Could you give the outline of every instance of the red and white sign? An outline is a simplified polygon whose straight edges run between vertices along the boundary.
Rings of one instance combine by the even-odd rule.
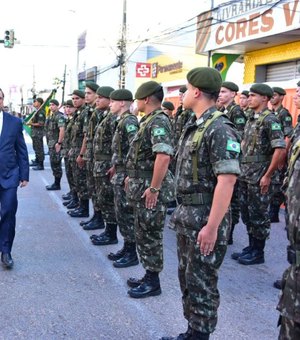
[[[151,63],[136,63],[136,77],[139,78],[150,78],[151,76]]]

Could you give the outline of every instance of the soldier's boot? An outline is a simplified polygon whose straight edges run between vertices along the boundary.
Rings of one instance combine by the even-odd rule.
[[[265,238],[264,240],[262,240],[254,238],[253,242],[253,246],[250,252],[238,258],[238,261],[240,264],[247,265],[261,264],[265,262],[264,257]]]
[[[127,281],[127,285],[132,288],[135,288],[139,286],[144,282],[145,278],[146,275],[140,279],[132,277],[130,277]]]
[[[284,289],[283,288],[283,280],[281,279],[277,279],[275,282],[274,280],[273,287],[280,290]]]
[[[252,250],[253,242],[253,238],[249,233],[248,235],[249,241],[249,245],[244,248],[243,248],[241,252],[236,252],[231,254],[231,258],[235,260],[238,260],[238,258],[245,255]]]
[[[80,202],[79,208],[68,212],[71,217],[88,217],[89,215],[89,200],[87,199],[81,199]]]
[[[74,198],[70,201],[63,202],[63,205],[65,205],[67,209],[74,209],[79,208],[79,200],[76,192],[74,195]]]
[[[193,330],[189,325],[188,328],[186,332],[184,333],[180,333],[178,336],[174,337],[163,337],[159,340],[190,340],[192,337]]]
[[[31,168],[36,171],[44,170],[44,163],[42,162],[38,162],[38,163],[35,167]]]
[[[271,204],[270,203],[269,211],[269,215],[271,223],[276,223],[280,222],[279,217],[280,206],[279,205]]]
[[[74,195],[74,192],[70,191],[67,193],[62,195],[62,199],[65,201],[69,201],[73,199]]]
[[[235,226],[235,224],[232,224],[231,227],[228,240],[228,245],[232,245],[233,243],[233,233]]]
[[[161,290],[159,277],[159,273],[147,270],[144,278],[142,283],[138,287],[132,288],[128,291],[128,293],[130,297],[139,299],[140,298],[145,298],[151,296],[156,296],[161,294]]]
[[[115,253],[112,252],[107,255],[107,256],[109,260],[114,261],[118,260],[124,256],[127,250],[127,242],[124,242],[124,244],[122,248]],[[98,235],[93,235],[90,237],[94,236],[95,237]]]
[[[139,263],[139,261],[136,250],[136,243],[134,242],[130,243],[127,243],[126,247],[126,251],[123,257],[113,262],[113,266],[117,268],[124,268],[136,265],[140,264]]]
[[[38,164],[37,160],[35,159],[36,160],[32,160],[29,165],[30,166],[37,166]]]
[[[103,229],[105,228],[105,224],[102,216],[102,212],[100,211],[95,211],[94,214],[94,216],[89,223],[84,224],[83,227],[84,230],[90,230]]]
[[[204,333],[193,329],[192,334],[193,335],[189,338],[187,339],[194,340],[209,340],[210,334],[208,333]]]
[[[61,188],[60,184],[61,178],[55,177],[55,180],[53,184],[51,185],[46,186],[46,189],[49,190],[60,190]]]
[[[95,245],[103,246],[104,245],[116,244],[118,243],[117,234],[117,224],[113,223],[107,223],[105,230],[105,231],[98,236],[95,237],[91,239],[92,243]]]

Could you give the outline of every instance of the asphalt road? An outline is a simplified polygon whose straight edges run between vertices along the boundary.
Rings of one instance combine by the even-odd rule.
[[[118,250],[122,245],[122,240],[119,236],[119,244],[110,246],[98,247],[91,244],[89,237],[92,232],[85,232],[79,225],[80,220],[68,216],[62,204],[61,195],[68,191],[65,176],[62,183],[62,190],[50,192],[45,190],[45,185],[52,183],[53,179],[49,165],[49,157],[46,155],[46,169],[42,171],[31,171],[29,186],[19,190],[19,207],[17,217],[17,231],[12,254],[15,262],[15,268],[10,271],[0,268],[0,339],[99,339],[103,340],[128,339],[146,340],[157,339],[165,335],[176,335],[186,329],[187,324],[182,315],[181,300],[177,276],[177,260],[175,234],[166,225],[164,243],[165,267],[161,275],[162,292],[161,296],[138,300],[128,297],[126,279],[130,276],[141,277],[144,273],[141,265],[123,269],[115,269],[107,258],[108,252]],[[285,252],[287,243],[283,222],[272,225],[271,236],[266,245],[266,263],[254,266],[243,266],[230,258],[230,254],[245,246],[247,238],[245,228],[241,223],[235,230],[233,245],[228,247],[227,254],[219,275],[219,286],[221,297],[217,329],[210,339],[274,340],[278,336],[276,307],[280,292],[272,287],[273,281],[279,277],[287,265]],[[33,159],[30,139],[26,138],[30,155]]]

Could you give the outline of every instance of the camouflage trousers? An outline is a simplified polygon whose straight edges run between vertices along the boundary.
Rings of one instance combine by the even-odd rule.
[[[142,264],[145,270],[149,270],[155,272],[161,272],[163,268],[163,232],[166,215],[166,206],[163,204],[158,204],[155,209],[146,209],[144,203],[140,202],[136,202],[134,209],[134,230],[138,253]]]
[[[125,242],[131,243],[135,242],[134,222],[133,207],[129,206],[126,197],[126,193],[124,189],[124,184],[125,174],[121,173],[117,173],[113,178],[114,203],[116,217],[120,232],[123,237]]]
[[[241,215],[243,223],[246,225],[248,234],[252,236],[257,239],[263,240],[268,238],[270,233],[270,220],[268,211],[268,207],[270,202],[271,195],[270,191],[266,194],[261,194],[261,189],[259,184],[250,184],[243,181],[239,181],[240,187],[240,199]]]
[[[110,181],[107,175],[105,176],[98,176],[94,177],[96,193],[96,204],[94,207],[95,211],[101,211],[103,216],[104,221],[107,223],[115,224],[117,223],[116,219],[114,203],[114,199],[113,186]]]
[[[239,181],[237,180],[235,184],[233,193],[230,205],[231,209],[232,225],[235,225],[239,223],[240,211],[240,204],[239,185]]]
[[[282,186],[284,181],[286,170],[287,172],[287,167],[284,167],[284,168],[279,171],[280,170],[277,170],[276,175],[276,184],[274,185],[273,186],[272,194],[270,204],[277,206],[281,206],[281,204],[286,203],[284,192],[283,193]]]
[[[282,316],[280,318],[280,323],[281,325],[278,340],[296,340],[300,339],[300,323],[298,323],[292,320]]]
[[[93,172],[93,162],[91,161],[86,161],[86,165],[87,175],[86,180],[87,178],[87,187],[89,198],[91,198],[93,204],[94,210],[95,212],[95,206],[97,206],[96,201],[96,197],[95,182]]]
[[[43,134],[41,135],[32,136],[32,146],[35,153],[35,157],[37,162],[39,163],[43,163],[44,161],[45,156],[44,153]]]
[[[86,166],[82,167],[84,168],[79,168],[79,167],[76,161],[76,158],[73,157],[69,159],[71,165],[72,171],[75,187],[75,189],[78,195],[78,198],[82,200],[87,200],[89,199],[87,187],[86,173]]]
[[[49,151],[50,163],[53,175],[56,178],[61,178],[62,176],[62,167],[61,162],[62,164],[62,159],[61,154],[56,152],[55,148],[53,147],[54,148],[49,148]]]
[[[76,189],[73,174],[70,159],[69,161],[69,157],[64,157],[65,171],[67,179],[68,184],[71,192],[76,192]]]
[[[192,328],[204,333],[211,333],[215,330],[217,322],[217,312],[220,302],[219,292],[217,287],[218,279],[218,271],[223,261],[226,252],[227,246],[216,243],[213,253],[207,257],[200,254],[199,246],[196,241],[197,239],[198,231],[195,230],[193,237],[190,233],[186,234],[177,233],[177,251],[179,264],[178,269],[179,282],[182,294],[183,313],[189,324]]]

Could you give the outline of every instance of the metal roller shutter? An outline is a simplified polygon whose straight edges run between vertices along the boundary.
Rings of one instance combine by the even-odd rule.
[[[276,64],[267,65],[266,74],[266,82],[286,81],[298,78],[300,77],[299,66],[300,68],[300,60],[296,60],[296,61],[280,63]]]

